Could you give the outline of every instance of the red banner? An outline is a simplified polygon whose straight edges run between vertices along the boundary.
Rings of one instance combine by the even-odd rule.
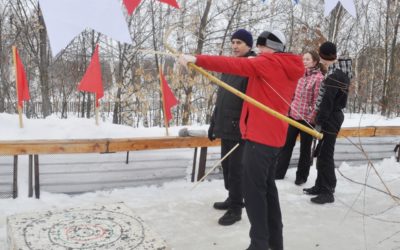
[[[141,0],[123,0],[124,4],[126,7],[129,15],[131,15],[137,7],[141,2]]]
[[[23,101],[29,100],[30,99],[28,82],[26,76],[25,70],[22,62],[19,56],[18,50],[14,47],[15,63],[17,89],[18,99],[18,107],[22,108],[23,106]]]
[[[141,0],[123,0],[123,2],[125,6],[127,9],[129,15],[131,15],[137,7],[141,2]],[[167,4],[178,9],[180,8],[176,0],[159,0],[159,1]]]
[[[98,100],[104,96],[101,68],[99,57],[99,47],[97,44],[93,55],[90,63],[85,74],[82,79],[78,86],[78,90],[83,91],[94,93],[96,94],[96,107],[99,107],[99,103]]]
[[[168,122],[172,119],[173,115],[172,117],[171,108],[179,103],[178,102],[178,101],[174,95],[167,82],[163,74],[161,68],[160,71],[160,77],[162,86],[162,90],[164,101],[163,99],[163,104],[165,108],[165,114]]]

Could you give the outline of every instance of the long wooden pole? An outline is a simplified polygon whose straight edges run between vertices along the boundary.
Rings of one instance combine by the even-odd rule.
[[[269,114],[279,119],[284,121],[297,128],[307,133],[320,140],[323,138],[323,134],[314,129],[312,129],[274,110],[259,102],[251,97],[232,87],[226,83],[215,77],[206,71],[202,68],[198,66],[193,63],[188,63],[188,67],[200,73],[219,86],[223,88],[251,104],[259,108]],[[170,51],[174,54],[177,54],[175,50],[169,45],[164,41],[164,46]],[[165,36],[167,38],[169,35],[170,30]]]
[[[17,108],[19,116],[19,127],[22,128],[23,128],[22,110],[22,108],[19,104],[19,100],[18,83],[18,72],[17,67],[16,46],[12,46],[13,56],[15,72],[16,91],[17,101]]]
[[[211,169],[194,185],[191,190],[192,190],[198,186],[210,173],[214,171],[215,168],[219,166],[219,164],[227,158],[230,154],[236,150],[236,148],[240,146],[240,143],[237,143],[225,156],[215,163]]]
[[[166,114],[165,99],[163,87],[162,74],[162,67],[160,64],[159,69],[160,87],[162,100],[162,104],[164,116],[164,122],[166,130],[166,135],[169,136],[169,134],[168,127],[169,127],[168,123],[168,119]]]
[[[316,138],[321,140],[323,138],[323,134],[300,123],[274,110],[254,99],[246,95],[240,91],[234,88],[217,78],[213,76],[206,71],[200,67],[192,63],[188,63],[188,66],[193,69],[207,77],[210,80],[232,93],[260,109],[273,116],[288,123],[293,126],[311,135]]]

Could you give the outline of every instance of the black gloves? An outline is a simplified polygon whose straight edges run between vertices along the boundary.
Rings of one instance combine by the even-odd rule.
[[[214,128],[213,123],[211,123],[208,130],[208,138],[211,142],[212,141],[216,139],[215,135],[213,131]]]
[[[314,129],[318,131],[319,132],[323,131],[322,130],[321,125],[315,125]]]

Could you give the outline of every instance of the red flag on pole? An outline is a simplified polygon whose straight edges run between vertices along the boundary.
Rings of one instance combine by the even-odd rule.
[[[14,60],[15,60],[16,81],[17,88],[18,102],[18,107],[22,108],[23,106],[23,101],[29,100],[30,99],[28,82],[26,76],[26,75],[23,64],[19,56],[18,50],[14,47],[13,48],[14,56],[15,56]]]
[[[161,68],[160,71],[160,76],[162,88],[162,92],[163,102],[165,114],[166,117],[168,122],[172,119],[172,115],[171,110],[172,107],[178,104],[178,101],[171,90],[163,74]]]
[[[180,8],[176,0],[158,0],[161,2],[171,5],[171,6],[176,8],[178,9]]]
[[[99,107],[99,103],[98,100],[104,96],[103,86],[102,82],[102,78],[101,67],[99,57],[99,47],[97,44],[90,63],[85,74],[82,79],[78,86],[78,90],[82,91],[91,92],[96,94],[96,107]]]
[[[127,9],[129,15],[131,15],[137,7],[141,2],[141,0],[123,0],[123,2]]]
[[[129,15],[131,15],[137,7],[141,2],[141,0],[123,0],[123,2],[127,9]],[[159,1],[167,4],[178,9],[180,8],[176,0],[159,0]]]

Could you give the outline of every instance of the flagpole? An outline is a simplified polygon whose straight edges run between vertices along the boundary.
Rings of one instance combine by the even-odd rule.
[[[18,85],[18,74],[17,65],[16,50],[16,46],[12,46],[13,56],[15,72],[16,91],[17,101],[17,108],[19,116],[19,127],[22,128],[23,128],[22,110],[22,108],[19,104],[19,100]]]
[[[99,107],[97,105],[97,101],[98,103],[97,98],[97,93],[95,93],[95,101],[94,99],[95,105],[95,118],[96,124],[98,127],[99,123]]]
[[[166,113],[165,100],[163,88],[162,73],[161,67],[159,64],[159,74],[160,86],[161,92],[162,102],[164,117],[164,122],[166,130],[166,135],[169,136],[168,125],[168,119]]]

